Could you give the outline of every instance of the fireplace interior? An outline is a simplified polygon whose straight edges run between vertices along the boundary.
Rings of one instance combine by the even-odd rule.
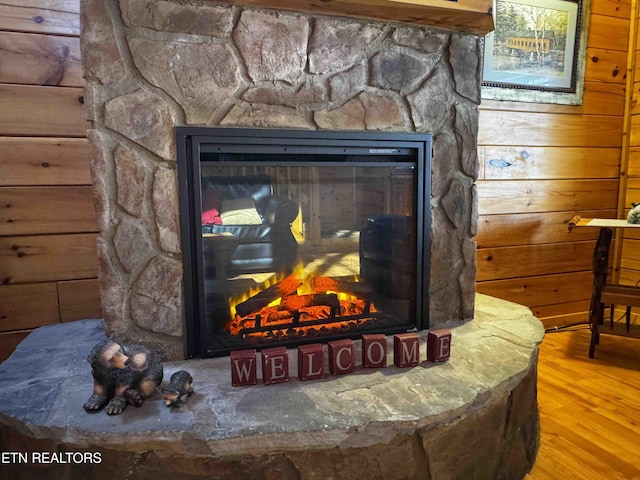
[[[431,137],[426,134],[410,134],[355,132],[318,132],[283,130],[194,128],[177,128],[177,136],[188,356],[220,356],[237,349],[279,346],[358,337],[364,333],[393,333],[428,328],[429,218]]]

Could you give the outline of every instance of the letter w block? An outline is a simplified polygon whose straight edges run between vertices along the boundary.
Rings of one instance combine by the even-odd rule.
[[[407,333],[403,334],[398,334],[394,335],[394,363],[396,367],[403,368],[417,366],[419,362],[419,338],[417,333]]]
[[[256,349],[250,349],[248,350],[233,351],[230,353],[231,365],[232,386],[256,385],[257,382],[256,373]]]

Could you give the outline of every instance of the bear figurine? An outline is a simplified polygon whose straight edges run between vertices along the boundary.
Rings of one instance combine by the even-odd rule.
[[[186,370],[181,370],[174,373],[171,377],[168,385],[161,387],[163,395],[164,402],[167,407],[172,407],[179,408],[183,406],[185,400],[194,393],[193,384],[193,378]]]
[[[163,369],[160,357],[157,353],[141,345],[124,345],[113,339],[106,339],[95,345],[88,357],[94,379],[94,388],[93,393],[83,407],[88,412],[100,410],[106,403],[106,413],[110,415],[121,414],[128,404],[139,406],[143,403],[144,399],[150,396],[160,384],[163,378]]]
[[[631,204],[633,208],[629,211],[627,219],[628,224],[640,224],[640,203],[634,203],[632,202]]]

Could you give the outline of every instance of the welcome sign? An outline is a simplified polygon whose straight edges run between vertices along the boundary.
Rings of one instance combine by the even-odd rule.
[[[323,378],[325,374],[325,350],[321,343],[302,345],[297,348],[298,362],[298,379],[305,381]],[[284,347],[275,347],[262,350],[262,362],[263,384],[286,383],[289,379],[288,349]],[[257,352],[254,348],[230,352],[232,386],[257,385]],[[330,375],[342,375],[355,371],[356,361],[354,343],[350,338],[328,342],[329,370]],[[418,333],[393,334],[393,364],[399,368],[407,368],[417,366],[419,362],[420,346]],[[361,362],[364,368],[386,368],[387,348],[387,336],[383,334],[363,334],[362,342]],[[451,339],[451,331],[444,329],[429,331],[427,338],[426,349],[427,361],[437,363],[444,362],[450,357]]]

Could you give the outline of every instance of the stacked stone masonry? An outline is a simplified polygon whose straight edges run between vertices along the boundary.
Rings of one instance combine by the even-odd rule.
[[[91,122],[92,169],[100,234],[98,245],[103,307],[107,332],[157,348],[165,358],[184,358],[184,321],[174,126],[202,126],[424,132],[433,134],[430,320],[432,328],[447,321],[470,319],[474,312],[476,207],[478,105],[480,101],[480,38],[427,28],[243,8],[201,0],[82,0],[82,45],[88,117]]]
[[[524,478],[534,463],[538,447],[539,427],[536,388],[538,346],[544,335],[543,325],[524,306],[477,294],[473,321],[449,323],[452,337],[450,359],[437,364],[427,361],[428,332],[418,332],[420,348],[418,367],[398,368],[393,365],[393,339],[387,338],[386,368],[363,369],[361,341],[355,341],[356,370],[348,375],[328,375],[328,351],[325,347],[325,377],[307,381],[299,380],[295,349],[289,350],[290,381],[273,385],[262,384],[263,372],[258,359],[258,385],[233,387],[229,357],[163,363],[165,382],[178,370],[190,371],[195,391],[181,408],[166,408],[159,391],[150,396],[139,409],[129,405],[121,415],[87,414],[82,407],[93,390],[93,379],[85,356],[104,336],[102,322],[93,319],[37,328],[0,367],[0,451],[100,455],[101,463],[0,463],[0,479],[112,479],[231,480],[244,479],[313,480],[317,479],[354,480],[511,480]]]

